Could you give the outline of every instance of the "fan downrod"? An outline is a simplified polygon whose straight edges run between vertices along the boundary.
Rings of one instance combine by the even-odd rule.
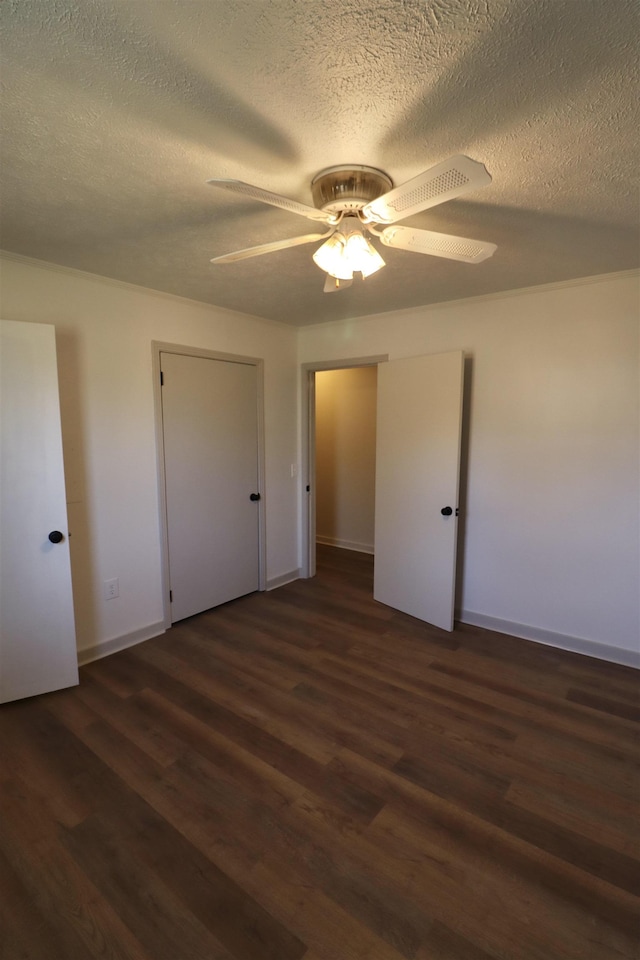
[[[379,169],[363,165],[347,164],[327,168],[319,172],[311,181],[311,189],[314,205],[318,208],[331,213],[341,213],[360,210],[368,203],[392,189],[393,183],[390,177]]]

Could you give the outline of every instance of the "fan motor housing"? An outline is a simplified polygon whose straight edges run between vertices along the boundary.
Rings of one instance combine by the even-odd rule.
[[[391,178],[379,169],[362,165],[348,164],[327,168],[318,173],[311,182],[311,189],[314,205],[318,208],[333,213],[359,210],[376,198],[389,191],[394,186]]]

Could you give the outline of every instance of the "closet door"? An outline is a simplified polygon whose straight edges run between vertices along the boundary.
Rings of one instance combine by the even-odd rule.
[[[406,613],[447,630],[453,629],[463,378],[463,356],[461,351],[389,361],[378,364],[374,598]]]
[[[0,470],[1,503],[0,554],[0,703],[78,684],[78,676],[62,446],[54,326],[2,320],[0,346],[1,465]]]
[[[258,429],[257,368],[251,364],[161,352],[162,404],[171,605],[171,621],[175,622],[259,589],[259,544]]]

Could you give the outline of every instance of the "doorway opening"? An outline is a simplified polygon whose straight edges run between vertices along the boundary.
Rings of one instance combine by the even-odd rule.
[[[370,357],[357,360],[310,365],[304,369],[303,414],[307,522],[303,526],[302,576],[313,577],[316,569],[316,542],[374,553],[374,599],[448,631],[453,630],[458,535],[459,493],[464,373],[465,361],[461,350],[389,360],[385,357]],[[316,415],[328,406],[335,421],[337,411],[332,409],[341,393],[348,405],[354,406],[353,379],[350,386],[339,385],[343,374],[349,384],[349,371],[369,366],[376,366],[376,425],[371,459],[376,461],[372,488],[367,481],[367,497],[374,505],[373,526],[366,533],[368,518],[348,516],[359,513],[358,490],[341,489],[340,463],[317,463],[327,444],[334,459],[346,445],[358,446],[366,429],[354,422],[338,429],[335,423],[319,427]],[[335,373],[325,393],[319,379],[327,370]],[[328,473],[331,497],[319,485]]]
[[[374,550],[376,421],[377,366],[365,366],[316,373],[316,544],[351,550],[372,555]]]
[[[302,576],[307,578],[316,575],[316,542],[372,553],[374,549],[373,532],[373,506],[375,459],[375,386],[378,363],[388,360],[388,355],[374,356],[308,364],[303,364],[303,438],[304,488],[306,492],[306,521],[303,525]],[[361,423],[368,434],[357,451],[349,450],[349,444],[358,428]],[[366,486],[361,504],[357,505],[357,492],[350,480],[358,480]],[[349,410],[346,418],[337,421],[349,400],[356,398],[357,408]],[[348,450],[347,462],[339,462],[339,456]],[[323,417],[322,427],[317,421],[318,411]],[[319,379],[326,374],[329,378],[322,383]]]

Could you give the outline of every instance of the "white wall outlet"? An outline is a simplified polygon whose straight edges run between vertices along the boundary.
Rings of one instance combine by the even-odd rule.
[[[104,598],[105,600],[117,598],[119,595],[119,581],[118,577],[113,579],[104,581]]]

